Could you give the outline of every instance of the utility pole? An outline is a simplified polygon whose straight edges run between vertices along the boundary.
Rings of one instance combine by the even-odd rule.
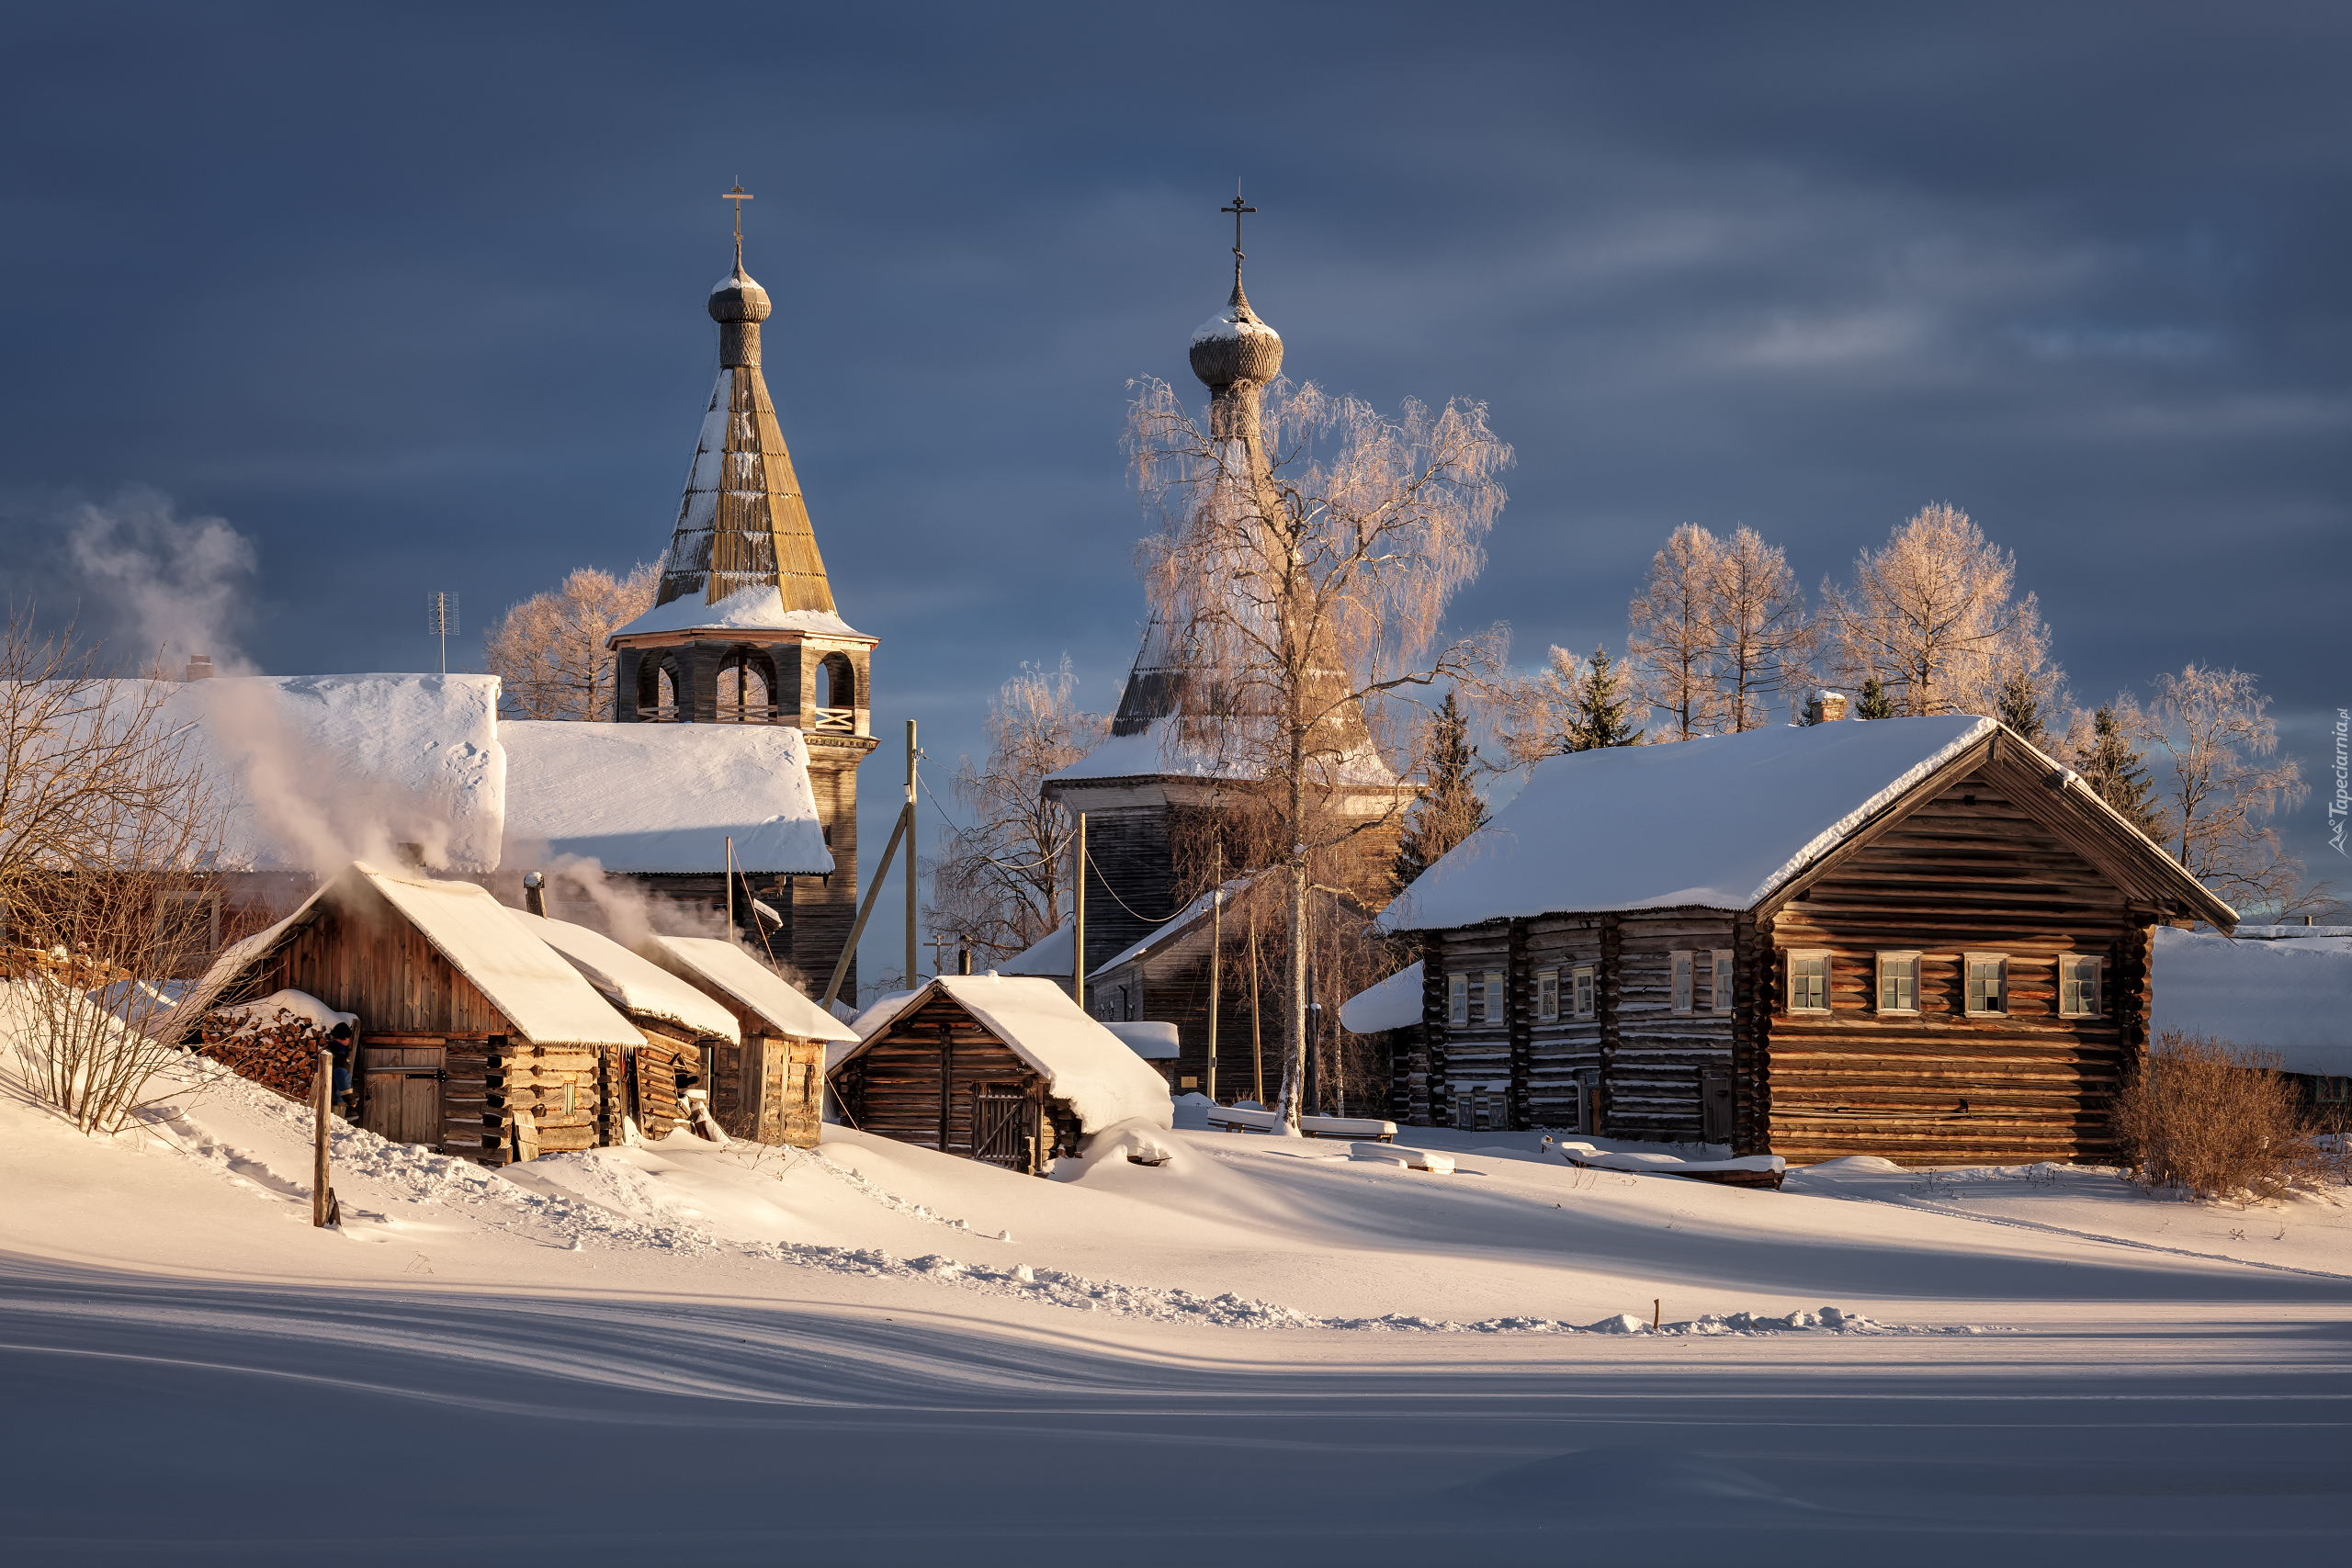
[[[447,672],[447,639],[459,631],[459,595],[455,592],[433,591],[426,594],[427,634],[437,636],[440,645],[440,671],[445,677]]]
[[[907,777],[905,813],[906,860],[905,864],[906,909],[905,914],[905,986],[910,991],[920,988],[918,929],[919,885],[917,849],[917,764],[919,755],[916,721],[909,719],[906,731]]]
[[[1073,998],[1082,1012],[1086,1005],[1085,991],[1086,876],[1088,859],[1086,814],[1081,812],[1078,817],[1076,839],[1074,887]]]
[[[1221,908],[1224,891],[1222,874],[1220,840],[1215,844],[1213,854],[1212,938],[1206,1084],[1207,1098],[1216,1104],[1218,1043],[1218,1010],[1220,996]]]

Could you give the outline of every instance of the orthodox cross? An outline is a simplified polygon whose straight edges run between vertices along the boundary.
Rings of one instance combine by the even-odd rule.
[[[1258,209],[1253,206],[1243,205],[1238,182],[1237,194],[1231,205],[1219,209],[1219,212],[1229,212],[1235,216],[1236,234],[1233,250],[1238,262],[1245,256],[1241,247],[1242,232],[1242,218],[1244,214],[1254,214]]]
[[[740,267],[741,260],[742,237],[741,226],[741,201],[754,199],[752,195],[742,190],[739,178],[729,192],[722,193],[722,198],[735,202],[734,236],[737,264]]]

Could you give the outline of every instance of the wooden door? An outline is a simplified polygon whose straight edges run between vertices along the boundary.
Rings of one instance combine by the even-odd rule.
[[[443,1134],[442,1085],[446,1078],[447,1046],[413,1044],[363,1044],[361,1050],[364,1078],[362,1124],[390,1141],[439,1148]]]
[[[1700,1075],[1701,1086],[1702,1136],[1703,1141],[1712,1144],[1724,1144],[1732,1141],[1734,1127],[1734,1098],[1732,1074],[1724,1070],[1702,1070]]]
[[[974,1085],[972,1113],[972,1158],[1019,1172],[1029,1168],[1035,1128],[1032,1100],[1026,1092],[1016,1085]]]

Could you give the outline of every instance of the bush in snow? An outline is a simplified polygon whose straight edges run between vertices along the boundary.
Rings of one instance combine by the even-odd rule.
[[[2213,1038],[2168,1030],[2115,1100],[2115,1121],[2132,1179],[2145,1189],[2174,1188],[2203,1200],[2246,1195],[2267,1199],[2318,1184],[2324,1156],[2291,1082],[2276,1070],[2276,1059]]]

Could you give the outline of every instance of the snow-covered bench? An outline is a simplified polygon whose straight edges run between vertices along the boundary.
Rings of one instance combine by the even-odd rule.
[[[1306,1137],[1361,1139],[1387,1143],[1394,1139],[1397,1128],[1394,1122],[1377,1119],[1308,1115],[1300,1118],[1300,1130]],[[1234,1106],[1214,1105],[1206,1111],[1206,1124],[1212,1131],[1272,1133],[1282,1124],[1282,1117],[1276,1112]]]
[[[1600,1150],[1582,1142],[1557,1142],[1547,1136],[1543,1145],[1576,1167],[1631,1173],[1665,1175],[1733,1185],[1780,1188],[1785,1176],[1786,1161],[1780,1156],[1755,1156],[1709,1161],[1694,1161],[1666,1154]]]
[[[1449,1154],[1385,1142],[1360,1143],[1350,1152],[1352,1160],[1384,1163],[1437,1174],[1452,1174],[1455,1168],[1454,1158]]]

